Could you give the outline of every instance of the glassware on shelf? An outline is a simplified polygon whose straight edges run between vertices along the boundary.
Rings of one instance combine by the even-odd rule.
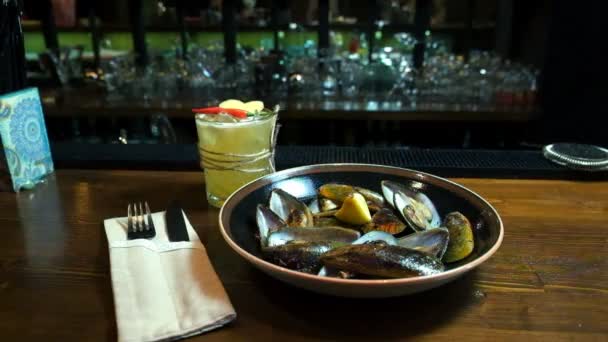
[[[287,94],[287,72],[285,64],[285,60],[283,54],[278,52],[274,52],[264,56],[260,57],[258,61],[254,61],[255,97],[261,99],[269,100],[276,103],[286,98]]]
[[[493,52],[470,50],[468,61],[462,56],[449,53],[449,43],[430,35],[426,36],[427,46],[423,68],[417,69],[413,66],[412,55],[416,40],[410,33],[400,33],[393,35],[393,44],[376,44],[370,63],[364,48],[365,41],[359,33],[339,37],[342,45],[318,54],[314,42],[309,42],[307,34],[300,26],[294,25],[288,33],[293,36],[279,38],[286,47],[282,52],[262,47],[254,49],[237,48],[237,62],[226,65],[222,41],[214,41],[202,47],[191,43],[186,60],[172,50],[158,57],[145,69],[136,67],[132,56],[117,57],[103,62],[104,80],[109,99],[129,99],[149,106],[203,106],[217,102],[220,98],[265,99],[277,104],[290,99],[292,106],[301,108],[308,107],[334,108],[343,105],[351,109],[356,102],[369,108],[391,110],[476,111],[531,111],[535,105],[538,72],[532,68],[505,60]],[[294,42],[304,42],[296,47]]]
[[[318,61],[316,57],[303,57],[293,60],[292,63],[288,68],[288,96],[296,100],[307,102],[311,101],[315,102],[319,100],[321,95],[320,90],[318,68]]]
[[[254,77],[253,66],[242,61],[238,61],[233,64],[225,64],[215,72],[213,76],[217,92],[224,98],[235,98],[252,99],[254,94],[254,88],[255,82]]]
[[[392,90],[398,79],[396,70],[392,66],[388,64],[386,60],[375,61],[364,66],[361,74],[360,89],[366,101],[378,102],[387,101]]]
[[[184,61],[173,56],[158,56],[153,63],[147,66],[143,75],[144,79],[149,79],[152,84],[152,97],[155,101],[159,101],[162,107],[167,107],[171,101],[175,101],[178,94],[178,82],[183,72],[184,67],[181,63]]]
[[[187,65],[187,72],[184,76],[183,81],[184,89],[182,90],[183,98],[187,101],[189,106],[206,106],[211,104],[217,102],[215,91],[215,87],[211,72],[203,62],[196,60],[191,60]]]
[[[335,59],[329,58],[320,58],[318,63],[318,69],[320,92],[322,97],[326,100],[334,100],[338,94],[339,78],[338,70],[339,66],[339,61]]]
[[[359,61],[350,59],[344,59],[341,64],[340,69],[340,75],[339,75],[341,94],[342,98],[350,100],[354,99],[359,96],[360,91],[363,68]]]

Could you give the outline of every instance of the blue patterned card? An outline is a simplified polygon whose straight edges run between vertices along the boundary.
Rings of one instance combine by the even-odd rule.
[[[14,191],[31,188],[54,170],[38,89],[34,88],[28,88],[17,92],[0,95],[0,189],[11,183]]]

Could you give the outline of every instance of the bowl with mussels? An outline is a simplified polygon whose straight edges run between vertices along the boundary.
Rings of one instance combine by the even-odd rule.
[[[498,213],[486,200],[470,190],[449,180],[418,171],[378,165],[356,164],[323,164],[284,170],[258,179],[242,187],[227,199],[220,212],[219,222],[222,235],[232,249],[258,269],[284,282],[316,292],[346,297],[388,297],[410,294],[437,287],[455,279],[483,263],[499,248],[503,237],[503,225]]]

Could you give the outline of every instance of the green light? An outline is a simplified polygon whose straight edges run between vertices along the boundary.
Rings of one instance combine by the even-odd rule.
[[[382,32],[380,31],[376,31],[374,34],[375,39],[382,39]]]
[[[281,40],[282,39],[286,36],[285,35],[284,31],[278,31],[278,36]]]
[[[431,34],[430,30],[426,30],[425,32],[425,36],[427,36],[427,37],[431,35]]]

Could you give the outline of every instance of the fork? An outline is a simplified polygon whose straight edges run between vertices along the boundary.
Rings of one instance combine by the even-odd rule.
[[[136,239],[149,239],[154,237],[156,233],[148,203],[145,201],[143,206],[141,202],[128,205],[128,226],[127,235],[129,240]],[[144,214],[144,204],[146,212]]]

